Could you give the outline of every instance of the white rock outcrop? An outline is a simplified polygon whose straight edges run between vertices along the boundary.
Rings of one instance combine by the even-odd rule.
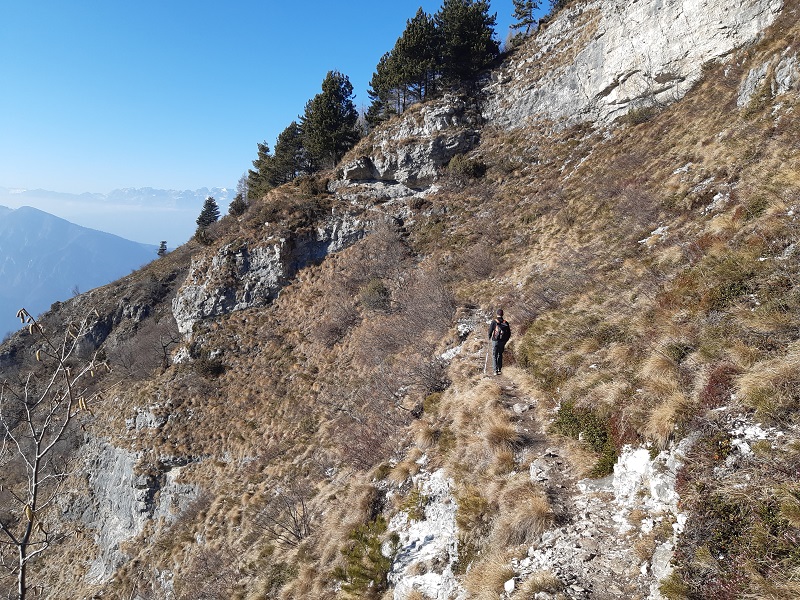
[[[797,53],[785,53],[779,57],[775,57],[771,60],[752,68],[740,86],[736,106],[745,107],[757,96],[757,92],[767,86],[766,90],[773,97],[777,97],[791,90],[796,89],[800,83],[800,63]]]
[[[99,552],[91,563],[87,575],[87,580],[94,583],[106,582],[127,559],[121,548],[121,544],[138,536],[149,522],[162,522],[170,525],[198,494],[197,486],[177,482],[181,467],[187,461],[167,462],[159,472],[147,475],[136,472],[137,454],[112,445],[100,439],[94,439],[84,449],[88,495],[72,497],[64,507],[65,512],[83,525],[87,533],[93,535]]]
[[[479,138],[477,131],[480,124],[480,115],[465,99],[449,96],[439,102],[417,106],[407,111],[390,127],[380,128],[372,133],[372,147],[368,152],[343,165],[341,179],[347,182],[377,181],[399,184],[411,190],[418,190],[429,186],[435,181],[441,168],[447,165],[453,156],[464,153],[477,145]]]
[[[319,262],[329,253],[340,251],[365,236],[371,225],[360,219],[346,214],[331,217],[321,223],[311,232],[268,238],[256,247],[247,242],[226,244],[212,255],[202,255],[192,261],[190,272],[173,301],[171,308],[181,334],[189,334],[197,321],[210,317],[219,316],[254,306],[262,306],[274,299],[295,273],[306,265]]]
[[[733,50],[757,40],[762,31],[772,23],[784,5],[782,0],[598,0],[577,4],[562,11],[501,69],[494,73],[492,82],[485,88],[488,98],[483,117],[497,125],[511,127],[535,120],[567,124],[586,121],[607,123],[635,108],[676,100],[682,97],[701,76],[704,64],[723,57]]]
[[[458,556],[457,547],[456,502],[451,490],[452,482],[445,474],[444,470],[440,469],[432,473],[424,470],[414,478],[414,484],[419,488],[426,499],[423,520],[410,520],[405,512],[398,513],[389,524],[389,529],[399,534],[399,548],[388,577],[394,588],[393,596],[395,600],[402,600],[417,592],[428,598],[439,600],[461,600],[467,595],[457,580],[453,570],[453,565]]]

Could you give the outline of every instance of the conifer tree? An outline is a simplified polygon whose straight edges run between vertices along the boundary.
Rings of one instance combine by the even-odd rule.
[[[401,82],[409,92],[412,101],[424,101],[435,89],[437,58],[439,46],[438,35],[434,19],[419,8],[414,18],[408,21],[405,30],[397,42],[393,52],[399,64]]]
[[[254,169],[248,170],[247,179],[247,197],[250,199],[262,198],[273,186],[269,181],[272,167],[273,158],[270,151],[269,145],[265,141],[257,144],[257,158],[252,162]]]
[[[276,186],[289,182],[306,170],[305,155],[301,128],[296,121],[292,121],[277,138],[268,180],[271,185]]]
[[[368,126],[373,127],[393,115],[399,113],[399,104],[396,92],[399,85],[399,70],[391,52],[387,52],[382,56],[370,81],[370,87],[367,92],[372,101],[365,116]]]
[[[218,221],[220,214],[219,208],[214,198],[210,196],[208,196],[205,201],[202,210],[196,221],[199,228],[205,228],[217,221]]]
[[[493,38],[497,14],[489,15],[489,0],[445,0],[442,6],[434,18],[438,31],[441,53],[441,76],[445,83],[454,85],[465,82],[473,78],[499,54],[499,43]]]
[[[165,241],[161,241],[157,253],[158,256],[161,257],[165,256],[167,253],[167,242]]]
[[[240,216],[245,213],[248,205],[242,193],[237,193],[234,198],[229,205],[228,210],[228,214],[232,216],[236,217]]]
[[[518,21],[510,26],[514,29],[524,29],[524,36],[529,35],[531,28],[535,25],[537,21],[533,13],[539,9],[539,3],[534,0],[513,0],[514,11],[513,16]]]
[[[366,116],[367,123],[372,126],[388,118],[393,114],[403,112],[410,104],[427,99],[435,90],[438,49],[438,38],[434,20],[420,8],[414,18],[407,22],[406,28],[391,51],[383,55],[370,82],[368,93],[372,101]]]
[[[310,171],[334,166],[349,149],[353,147],[360,137],[358,125],[358,113],[352,99],[353,95],[353,88],[347,76],[337,71],[329,71],[322,84],[322,92],[318,94],[306,104],[304,114],[301,118],[302,141],[309,163]]]

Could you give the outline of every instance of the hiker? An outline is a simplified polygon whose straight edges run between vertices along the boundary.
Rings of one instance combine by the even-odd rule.
[[[505,346],[511,335],[511,331],[509,323],[503,317],[503,309],[497,309],[496,316],[489,328],[489,336],[492,346],[493,366],[495,375],[500,375],[502,368],[502,357]]]

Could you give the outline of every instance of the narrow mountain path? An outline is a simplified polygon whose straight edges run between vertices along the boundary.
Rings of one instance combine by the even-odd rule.
[[[538,600],[553,600],[566,598],[603,600],[615,598],[638,599],[657,598],[657,582],[650,563],[659,546],[659,536],[672,538],[672,520],[658,507],[648,508],[644,492],[638,488],[632,495],[620,496],[621,481],[615,481],[614,474],[600,479],[581,478],[572,460],[569,445],[564,439],[548,432],[549,424],[537,420],[536,401],[516,369],[506,369],[496,380],[502,391],[500,401],[520,434],[519,464],[529,467],[531,481],[540,486],[548,498],[553,514],[553,527],[542,533],[538,541],[529,547],[526,556],[515,557],[512,561],[516,576],[506,587],[505,598],[534,598]],[[647,481],[638,481],[637,485],[646,485]],[[550,585],[536,583],[550,580]]]

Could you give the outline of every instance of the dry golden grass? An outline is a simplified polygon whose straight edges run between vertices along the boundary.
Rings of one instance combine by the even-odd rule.
[[[484,434],[485,439],[491,451],[495,453],[504,452],[512,452],[518,448],[521,440],[521,436],[514,424],[507,421],[496,419],[492,419],[485,425]]]
[[[757,348],[748,345],[742,340],[737,339],[732,342],[728,349],[728,354],[733,362],[740,370],[745,371],[753,367],[762,357],[762,352]]]
[[[758,415],[773,422],[784,422],[792,419],[800,404],[800,344],[796,343],[789,348],[786,356],[756,363],[751,370],[737,379],[737,396],[744,405],[756,410]]]
[[[496,600],[502,592],[505,582],[514,577],[515,573],[510,564],[511,555],[504,550],[486,555],[474,564],[464,578],[464,585],[470,597],[476,600]]]
[[[424,422],[416,428],[415,435],[415,442],[419,448],[427,450],[435,446],[440,438],[441,430],[430,423]]]
[[[427,596],[418,590],[412,590],[404,596],[403,600],[428,600],[428,596]],[[389,598],[393,598],[393,591],[387,592]]]
[[[692,405],[691,400],[678,390],[673,390],[661,403],[654,407],[645,426],[644,433],[659,449],[664,449],[672,437],[680,420],[686,416]]]
[[[559,443],[562,454],[569,464],[576,477],[581,478],[589,477],[597,462],[597,455],[586,447],[582,442],[568,438],[560,438]]]
[[[746,600],[792,600],[800,597],[800,583],[797,579],[800,573],[796,572],[786,575],[772,575],[768,578],[765,578],[752,569],[751,574],[751,584],[753,591],[741,596]]]
[[[519,593],[522,598],[530,598],[538,593],[543,592],[551,594],[557,594],[563,590],[564,586],[558,578],[550,571],[537,571],[526,578],[519,587]]]
[[[538,494],[532,496],[525,502],[518,503],[501,511],[501,516],[497,521],[493,530],[491,545],[497,548],[520,548],[529,546],[535,543],[544,532],[552,527],[554,520],[552,508],[545,496]]]
[[[492,452],[492,461],[490,471],[494,476],[501,476],[513,472],[517,466],[515,452],[509,449],[501,449]]]
[[[413,448],[406,457],[394,466],[389,473],[387,479],[396,485],[401,485],[406,482],[409,478],[418,473],[420,469],[419,463],[417,462],[422,455],[422,451],[418,448]]]
[[[679,385],[677,367],[676,361],[668,356],[664,351],[659,349],[651,353],[641,366],[640,375],[654,391],[661,393],[667,392],[673,389]]]
[[[791,485],[787,485],[779,490],[780,512],[782,517],[786,519],[791,526],[796,528],[800,528],[800,488]]]

